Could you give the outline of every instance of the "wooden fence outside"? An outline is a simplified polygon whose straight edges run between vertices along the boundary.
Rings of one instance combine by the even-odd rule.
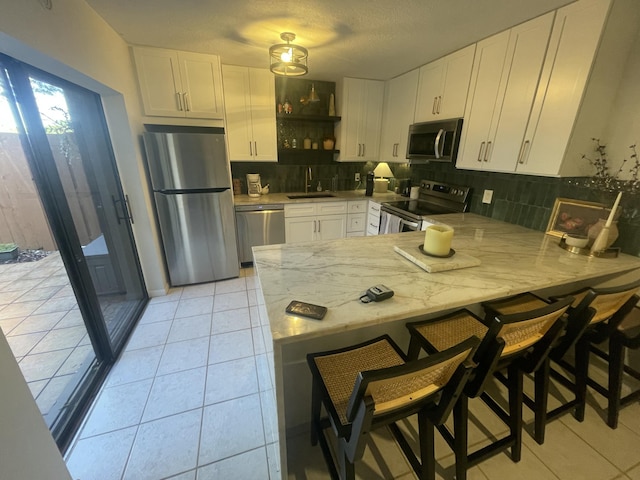
[[[36,187],[18,135],[13,133],[0,132],[0,243],[16,243],[20,249],[34,249],[57,250],[56,246]],[[62,140],[61,135],[49,135],[55,160],[64,188],[66,197],[81,244],[85,245],[100,235],[100,227],[96,213],[91,191],[88,184],[80,157],[74,149],[65,157],[58,146]]]

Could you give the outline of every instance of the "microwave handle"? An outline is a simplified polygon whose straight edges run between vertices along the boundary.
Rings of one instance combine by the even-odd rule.
[[[444,151],[444,143],[441,150],[439,147],[440,141],[440,140],[445,130],[441,129],[440,129],[436,137],[435,142],[435,155],[436,159],[437,159],[441,158]]]

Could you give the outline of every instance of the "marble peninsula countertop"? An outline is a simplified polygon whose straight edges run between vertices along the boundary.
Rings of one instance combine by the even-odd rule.
[[[331,191],[321,192],[309,192],[310,198],[289,198],[290,194],[292,196],[306,195],[302,192],[271,193],[257,197],[250,197],[246,194],[234,195],[234,204],[237,206],[266,204],[277,204],[319,202],[350,201],[357,200],[372,200],[380,203],[397,200],[405,200],[408,198],[390,191],[383,193],[375,193],[371,196],[365,196],[365,189],[354,190],[330,192]],[[329,194],[334,196],[328,197],[313,197],[315,193],[322,194]]]
[[[394,251],[394,246],[414,248],[425,241],[423,232],[415,232],[334,240],[254,247],[254,262],[265,304],[274,345],[311,339],[325,335],[441,312],[523,292],[584,283],[595,284],[625,272],[640,276],[640,258],[623,254],[615,258],[598,258],[573,254],[559,247],[559,238],[522,227],[473,214],[437,215],[437,221],[451,225],[455,230],[452,247],[456,251],[479,259],[481,265],[436,273],[427,272]],[[285,308],[292,299],[327,306],[329,311],[321,321],[285,314]],[[368,288],[382,283],[396,292],[391,299],[376,303],[363,304],[358,299]]]

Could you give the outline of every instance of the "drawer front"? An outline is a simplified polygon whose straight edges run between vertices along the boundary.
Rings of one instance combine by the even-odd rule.
[[[285,204],[285,218],[297,217],[308,216],[314,216],[316,213],[316,204],[312,203],[301,203],[299,204]]]
[[[348,212],[349,214],[353,214],[366,213],[367,211],[367,205],[368,201],[366,200],[362,200],[360,201],[349,201],[348,204]]]
[[[359,231],[361,232],[347,232],[347,237],[360,237],[365,236],[365,232],[363,231]]]
[[[365,227],[367,215],[365,212],[360,214],[349,214],[347,222],[347,232],[365,232]]]
[[[314,204],[316,208],[316,215],[326,215],[347,214],[347,202],[323,202]]]
[[[380,216],[381,206],[380,204],[375,202],[369,201],[368,208],[368,212],[369,216],[377,216],[378,219]]]
[[[366,235],[369,236],[374,235],[378,235],[379,233],[379,225],[377,224],[373,224],[370,222],[367,223],[367,228]]]

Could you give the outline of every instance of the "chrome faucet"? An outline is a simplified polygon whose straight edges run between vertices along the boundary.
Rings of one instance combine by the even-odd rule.
[[[312,176],[312,170],[311,166],[309,166],[305,168],[305,193],[308,193],[311,186]]]

